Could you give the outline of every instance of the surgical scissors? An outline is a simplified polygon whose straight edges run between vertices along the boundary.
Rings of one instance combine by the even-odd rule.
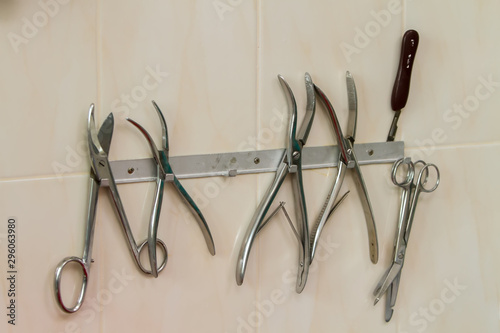
[[[167,125],[164,117],[160,109],[154,100],[152,103],[158,115],[162,129],[162,150],[158,149],[150,135],[143,127],[133,120],[129,118],[126,119],[139,129],[146,139],[151,149],[157,168],[157,184],[155,194],[155,198],[152,210],[148,233],[148,244],[150,264],[152,268],[152,274],[156,277],[158,273],[156,268],[157,262],[156,248],[155,239],[157,239],[158,222],[162,203],[164,185],[165,181],[172,182],[174,186],[185,201],[196,219],[205,239],[209,252],[215,256],[215,245],[208,225],[202,213],[194,201],[181,184],[175,175],[171,167],[169,160],[169,146]]]
[[[144,240],[141,244],[137,245],[133,235],[122,204],[109,162],[108,157],[113,131],[114,121],[113,114],[110,113],[99,130],[97,132],[94,116],[94,103],[90,107],[88,118],[87,138],[91,164],[91,168],[89,182],[89,199],[84,250],[81,258],[73,256],[64,258],[57,267],[55,273],[55,292],[56,298],[62,310],[69,313],[73,313],[79,310],[84,300],[86,292],[90,266],[93,261],[92,256],[92,249],[95,224],[96,211],[99,189],[101,186],[108,187],[119,218],[120,223],[127,239],[129,248],[136,263],[140,270],[146,274],[150,274],[153,272],[144,267],[140,260],[140,253],[149,240]],[[63,268],[70,263],[76,263],[81,266],[83,274],[82,285],[75,306],[71,307],[67,307],[63,301],[60,287]],[[153,240],[154,244],[159,245],[164,254],[164,259],[157,271],[160,271],[165,267],[168,257],[166,245],[162,240],[154,238]]]
[[[347,131],[347,136],[344,136],[335,111],[332,105],[325,94],[318,86],[314,85],[314,87],[330,116],[337,140],[340,152],[337,177],[313,228],[310,241],[311,251],[311,261],[313,260],[321,233],[328,219],[331,210],[342,186],[347,169],[354,170],[353,174],[358,191],[361,195],[361,200],[365,216],[368,235],[370,258],[375,265],[378,260],[378,244],[376,228],[373,211],[370,201],[368,193],[360,167],[354,151],[354,146],[357,124],[357,95],[355,83],[351,74],[348,70],[346,73],[346,82],[348,98],[348,107],[349,113]]]
[[[378,284],[374,292],[375,300],[374,304],[377,304],[383,294],[387,292],[385,316],[386,323],[391,320],[395,304],[400,281],[401,273],[404,263],[406,251],[420,192],[430,193],[437,189],[440,182],[440,175],[438,167],[433,164],[428,164],[420,160],[414,163],[408,157],[395,162],[392,168],[391,177],[393,183],[397,186],[402,188],[400,212],[399,213],[397,232],[394,244],[394,254],[392,264]],[[397,178],[399,169],[406,167],[406,178],[400,182]],[[432,188],[428,183],[430,172],[433,168],[436,172],[435,179],[435,183],[431,182]],[[415,165],[422,165],[415,182]]]
[[[297,105],[292,91],[290,87],[282,76],[278,74],[278,78],[287,98],[288,104],[291,114],[289,123],[288,140],[287,145],[277,170],[275,178],[254,214],[251,222],[244,236],[243,242],[237,259],[236,276],[237,285],[241,285],[243,282],[249,255],[255,238],[263,223],[264,219],[286,176],[291,172],[293,182],[294,194],[297,207],[296,212],[299,221],[297,231],[300,243],[299,254],[298,276],[296,286],[296,290],[299,294],[304,288],[307,280],[310,262],[310,255],[308,222],[302,175],[302,149],[306,142],[311,128],[315,113],[315,101],[314,86],[310,76],[307,72],[305,75],[305,81],[307,97],[306,115],[297,135]]]

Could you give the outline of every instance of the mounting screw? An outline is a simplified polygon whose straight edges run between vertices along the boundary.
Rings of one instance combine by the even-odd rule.
[[[135,171],[135,169],[133,168],[129,168],[128,171],[129,174],[133,174]]]
[[[261,163],[260,162],[260,158],[259,157],[255,157],[254,159],[254,163],[257,164]]]

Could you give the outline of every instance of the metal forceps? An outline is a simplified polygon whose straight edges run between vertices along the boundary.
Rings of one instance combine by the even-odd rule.
[[[181,184],[175,175],[171,167],[169,160],[169,146],[167,125],[164,117],[160,109],[156,103],[152,101],[153,106],[157,112],[162,128],[162,150],[158,149],[148,132],[140,125],[132,119],[127,118],[145,137],[151,149],[157,168],[157,181],[154,202],[148,232],[148,245],[150,264],[153,276],[157,277],[158,273],[157,266],[157,261],[156,244],[159,217],[162,204],[164,185],[165,182],[172,182],[174,186],[185,201],[196,219],[205,239],[209,252],[215,256],[215,245],[208,225],[202,213],[194,201]]]
[[[128,242],[129,247],[135,262],[141,271],[147,274],[153,273],[142,265],[140,258],[140,253],[144,246],[148,243],[148,239],[144,240],[141,244],[137,245],[133,235],[122,204],[108,159],[108,155],[113,131],[114,121],[113,115],[110,113],[99,130],[96,129],[94,117],[94,105],[92,104],[89,111],[88,122],[88,145],[90,154],[91,168],[89,183],[89,199],[84,250],[81,258],[73,256],[64,258],[57,267],[55,273],[55,292],[56,298],[62,310],[69,313],[73,313],[79,310],[83,302],[85,296],[92,257],[92,248],[95,225],[96,209],[99,189],[101,186],[108,187],[122,227]],[[83,274],[82,286],[75,306],[67,308],[62,299],[60,286],[63,268],[69,263],[76,263],[81,266]],[[167,249],[165,243],[159,239],[153,239],[154,245],[159,245],[164,254],[164,259],[157,271],[161,271],[165,267],[167,260]]]
[[[299,294],[304,288],[307,280],[310,262],[309,233],[305,198],[303,185],[302,170],[302,149],[306,142],[311,128],[315,113],[315,103],[314,86],[310,76],[307,72],[305,75],[305,81],[307,96],[307,104],[305,117],[297,135],[297,105],[292,91],[282,75],[277,76],[288,100],[289,109],[291,113],[288,135],[288,142],[276,174],[275,178],[254,214],[251,222],[244,236],[243,242],[238,257],[236,271],[236,281],[238,285],[242,285],[249,256],[253,242],[264,221],[266,215],[284,180],[289,173],[292,175],[294,194],[297,209],[296,209],[299,221],[297,231],[300,244],[299,255],[298,276],[296,286],[296,290]]]
[[[429,193],[434,191],[438,187],[440,180],[440,175],[438,167],[433,164],[428,164],[422,161],[412,162],[410,158],[404,158],[395,162],[392,168],[391,179],[394,184],[402,188],[401,203],[397,231],[394,246],[394,254],[392,264],[378,284],[374,292],[375,300],[375,305],[387,291],[385,315],[386,322],[391,320],[396,300],[399,284],[409,238],[420,193],[423,192]],[[406,173],[406,178],[402,181],[398,181],[397,176],[398,170],[404,166],[407,168]],[[430,169],[434,169],[436,173],[436,178],[434,183],[428,184]],[[415,165],[422,165],[417,177],[415,182]]]
[[[361,200],[365,216],[368,234],[370,257],[371,261],[375,264],[378,260],[378,244],[376,228],[373,212],[368,193],[360,167],[354,151],[354,144],[356,132],[357,118],[357,94],[354,80],[350,72],[346,72],[346,81],[348,97],[348,107],[349,111],[347,131],[347,136],[344,136],[334,109],[327,97],[320,88],[315,85],[315,89],[328,112],[331,118],[340,151],[337,176],[330,192],[314,226],[311,236],[311,261],[313,260],[321,233],[328,219],[331,210],[342,186],[347,169],[354,170],[353,174],[358,191],[361,195]]]

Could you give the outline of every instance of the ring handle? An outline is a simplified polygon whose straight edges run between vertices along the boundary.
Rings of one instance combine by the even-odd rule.
[[[408,158],[402,158],[396,161],[393,165],[391,173],[391,179],[394,185],[401,187],[406,187],[410,185],[413,181],[415,172],[414,165],[411,161],[411,158],[407,157]],[[400,167],[403,164],[408,165],[408,168],[405,180],[401,182],[398,182],[397,177],[397,172]]]
[[[432,192],[438,188],[440,181],[440,173],[438,167],[434,164],[426,164],[422,169],[419,174],[418,181],[418,187],[419,185],[421,191],[428,193]],[[437,176],[436,177],[436,181],[433,187],[429,189],[428,190],[425,186],[427,183],[427,181],[429,173],[429,168],[434,168],[436,171]],[[425,170],[426,174],[425,178],[424,180],[422,176]]]
[[[56,299],[58,303],[62,310],[68,313],[73,313],[79,310],[83,303],[87,287],[89,268],[85,262],[80,258],[72,256],[74,257],[68,257],[62,260],[57,267],[55,271],[55,284],[54,282],[55,289],[55,293]],[[67,307],[64,303],[62,299],[60,285],[62,277],[62,272],[65,266],[69,263],[73,263],[73,262],[79,264],[82,269],[83,273],[83,277],[82,286],[75,306],[71,307]]]
[[[164,259],[162,263],[158,268],[158,273],[162,271],[165,267],[168,260],[168,252],[166,244],[160,239],[156,239],[156,244],[159,245],[162,250],[164,255]],[[146,238],[138,247],[138,252],[137,263],[142,272],[146,274],[152,274],[151,270],[145,268],[140,260],[140,254],[144,247],[148,242]]]

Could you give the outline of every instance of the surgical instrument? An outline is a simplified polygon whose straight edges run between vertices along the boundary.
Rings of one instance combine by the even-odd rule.
[[[254,241],[258,231],[271,205],[286,177],[290,173],[292,177],[297,216],[299,221],[297,231],[300,240],[299,255],[298,274],[296,286],[296,290],[299,294],[304,289],[307,279],[310,262],[309,231],[305,197],[304,193],[302,173],[302,149],[306,142],[311,128],[315,113],[315,102],[314,85],[309,74],[305,73],[305,81],[307,96],[306,114],[300,129],[297,134],[297,105],[292,91],[288,84],[282,76],[278,75],[279,81],[287,97],[289,107],[291,114],[288,130],[288,138],[287,147],[284,152],[275,177],[271,185],[254,214],[243,239],[237,261],[236,274],[236,281],[238,285],[242,285],[249,256]]]
[[[374,292],[375,300],[375,305],[387,291],[386,300],[385,319],[387,323],[392,317],[398,291],[400,281],[401,273],[404,263],[406,251],[411,230],[420,193],[423,192],[429,193],[434,191],[438,187],[440,180],[440,175],[438,167],[433,164],[428,164],[422,161],[412,162],[410,158],[404,158],[395,162],[392,169],[391,178],[394,184],[402,188],[401,203],[396,236],[394,244],[394,254],[392,264],[378,284]],[[399,169],[405,170],[406,167],[406,177],[401,182],[397,178]],[[415,165],[422,165],[415,182]],[[431,170],[435,171],[435,176],[431,176]],[[428,181],[433,177],[433,181]]]
[[[163,191],[165,181],[172,182],[174,186],[182,197],[196,219],[205,239],[210,254],[215,255],[215,245],[208,225],[203,215],[197,205],[178,180],[173,171],[169,161],[169,145],[167,125],[164,117],[160,109],[153,100],[152,103],[158,115],[162,129],[162,150],[158,149],[150,135],[143,127],[133,120],[129,118],[126,119],[141,131],[146,139],[151,149],[157,168],[157,176],[155,196],[148,232],[148,244],[150,264],[152,268],[152,274],[156,277],[158,273],[156,269],[157,265],[156,245],[154,240],[157,238],[158,221],[162,204]]]
[[[400,60],[396,77],[393,88],[391,100],[391,105],[392,109],[395,113],[387,139],[387,141],[394,141],[395,136],[397,129],[397,123],[401,113],[401,110],[405,107],[409,93],[412,69],[419,42],[419,35],[417,31],[413,30],[409,30],[403,35]]]
[[[370,201],[368,193],[360,167],[353,148],[356,134],[357,122],[357,94],[354,80],[350,72],[346,72],[346,81],[348,97],[348,107],[349,111],[347,131],[347,136],[344,137],[334,109],[327,97],[320,88],[315,85],[315,89],[328,112],[331,118],[340,151],[339,164],[337,176],[330,192],[318,217],[311,236],[311,261],[313,260],[321,233],[325,225],[329,213],[342,186],[347,169],[354,170],[353,174],[358,191],[361,195],[361,200],[365,216],[368,233],[370,259],[375,264],[378,260],[378,244],[376,228],[373,211]]]
[[[108,187],[121,225],[127,239],[128,245],[135,262],[142,272],[146,274],[153,273],[142,265],[140,258],[140,253],[144,246],[149,240],[144,240],[141,244],[137,245],[128,222],[122,202],[109,164],[108,157],[113,131],[114,121],[113,115],[110,113],[99,130],[96,129],[94,117],[94,105],[91,104],[88,117],[87,138],[91,164],[89,184],[89,199],[85,237],[85,242],[83,254],[81,258],[73,256],[64,258],[56,268],[54,281],[56,298],[61,309],[66,312],[71,313],[78,311],[83,303],[86,292],[91,263],[93,262],[92,255],[92,249],[95,224],[96,211],[99,189],[101,186]],[[82,268],[83,276],[82,285],[75,306],[71,307],[67,307],[64,303],[62,298],[60,286],[64,267],[70,263],[76,263]],[[157,271],[160,271],[165,267],[168,255],[165,243],[159,239],[154,239],[154,243],[160,246],[164,254],[164,259]]]

